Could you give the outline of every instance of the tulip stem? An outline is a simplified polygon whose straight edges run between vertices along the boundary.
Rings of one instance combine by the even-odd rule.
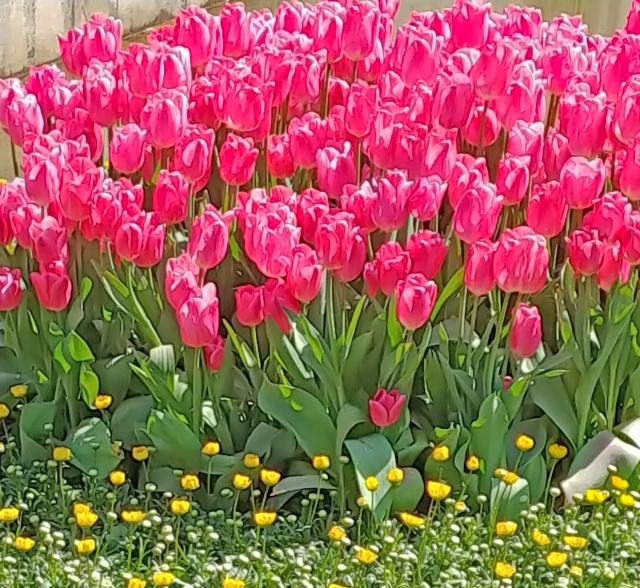
[[[484,138],[486,121],[489,102],[485,99],[483,110],[481,117],[480,127],[478,148],[477,152],[477,156],[481,156],[482,154]]]
[[[20,171],[17,159],[16,151],[14,143],[12,141],[10,142],[13,168],[14,174],[17,179],[20,175]]]
[[[472,346],[474,337],[478,310],[480,297],[474,295],[474,300],[472,309],[469,340],[467,347],[466,367],[469,374],[471,375],[471,358],[473,351]]]
[[[496,327],[496,333],[489,359],[488,368],[485,377],[485,383],[487,395],[492,393],[495,378],[494,374],[496,363],[498,349],[500,345],[502,332],[509,303],[510,293],[507,292],[504,298]]]
[[[252,342],[255,356],[258,363],[259,367],[261,363],[261,359],[259,345],[257,335],[257,331],[256,326],[252,326],[251,329]]]
[[[201,427],[202,399],[202,373],[200,367],[200,363],[202,352],[202,348],[196,348],[194,351],[192,380],[193,392],[193,404],[194,426],[194,430],[198,435]]]

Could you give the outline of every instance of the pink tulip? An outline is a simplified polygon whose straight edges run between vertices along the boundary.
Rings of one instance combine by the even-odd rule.
[[[528,68],[525,61],[514,69],[514,78],[507,88],[505,93],[498,97],[495,105],[495,109],[498,120],[507,130],[511,130],[518,121],[528,122],[528,123],[543,119],[546,111],[546,101],[544,84],[533,68]]]
[[[30,199],[36,204],[40,206],[46,206],[60,192],[60,171],[57,165],[49,156],[36,152],[23,155],[23,160],[24,176],[26,189]]]
[[[475,100],[474,86],[467,74],[455,72],[450,75],[443,71],[438,74],[434,92],[433,111],[433,119],[446,129],[457,129],[466,127],[472,112]]]
[[[409,330],[415,330],[421,328],[429,319],[434,307],[437,296],[437,287],[435,282],[429,280],[421,273],[412,273],[402,280],[396,285],[395,291],[397,299],[397,317],[400,324],[405,328]]]
[[[483,296],[489,293],[497,283],[493,269],[493,264],[495,252],[495,244],[487,239],[482,239],[472,243],[470,246],[464,272],[464,283],[471,293],[477,296]]]
[[[564,197],[560,184],[556,181],[552,181],[544,184],[540,184],[533,186],[530,200],[526,212],[526,223],[530,227],[537,233],[547,238],[551,238],[559,235],[564,228],[568,212],[568,206]]]
[[[123,110],[121,94],[117,87],[117,80],[114,74],[112,65],[95,61],[83,72],[83,90],[86,108],[95,123],[104,127],[112,127],[119,119]]]
[[[474,147],[479,147],[481,138],[483,148],[494,144],[497,139],[500,131],[500,128],[496,114],[494,110],[489,107],[484,118],[484,126],[483,123],[483,106],[479,105],[472,110],[471,116],[466,126],[463,130],[463,138]]]
[[[226,255],[229,241],[229,232],[228,228],[231,221],[230,215],[222,215],[213,205],[209,204],[205,208],[202,214],[198,216],[194,220],[187,247],[187,253],[202,270],[206,271],[219,265]]]
[[[521,359],[533,356],[536,352],[542,340],[542,323],[538,308],[532,305],[521,303],[516,309],[514,315],[510,331],[509,340],[509,348],[515,357]]]
[[[640,140],[634,139],[627,148],[622,166],[619,173],[619,184],[621,192],[634,202],[640,201]]]
[[[180,308],[176,316],[180,329],[181,337],[185,345],[192,348],[199,348],[215,344],[218,336],[219,322],[219,302],[215,285],[210,282],[203,286],[200,292],[188,298]]]
[[[374,115],[376,111],[378,100],[378,91],[376,86],[371,86],[359,81],[350,86],[349,96],[346,104],[345,123],[347,129],[350,134],[360,139],[364,137],[369,133]]]
[[[135,173],[141,169],[144,161],[144,154],[146,134],[137,124],[129,124],[128,125],[115,128],[113,132],[113,136],[109,147],[110,151],[109,156],[111,164],[117,171],[127,175]]]
[[[615,103],[611,124],[612,130],[618,140],[626,144],[632,142],[640,133],[640,76],[636,74],[630,77],[623,83],[618,100],[613,102]],[[0,124],[1,122],[1,112],[0,114]]]
[[[264,286],[243,285],[239,287],[235,293],[235,299],[236,315],[239,323],[244,326],[253,327],[262,323],[265,319],[265,311]]]
[[[395,242],[386,242],[380,247],[376,253],[375,260],[378,276],[377,282],[381,290],[385,296],[391,296],[397,284],[402,280],[410,273],[411,259],[409,252],[404,251],[399,243]]]
[[[42,216],[42,209],[38,206],[34,204],[26,204],[9,213],[10,222],[17,242],[19,246],[26,250],[32,249],[32,243],[30,231],[31,225],[35,222],[41,222]]]
[[[373,398],[369,400],[369,412],[372,423],[376,426],[381,427],[385,427],[393,425],[400,417],[404,404],[406,400],[406,396],[401,394],[396,390],[387,391],[381,388],[377,390]]]
[[[419,221],[426,222],[435,217],[439,212],[444,196],[447,191],[447,184],[442,182],[438,176],[432,176],[428,177],[420,177],[414,182],[408,205],[410,213]]]
[[[293,252],[291,265],[288,270],[287,278],[287,282],[292,295],[300,302],[305,303],[311,302],[319,293],[322,282],[323,267],[318,263],[317,254],[308,246],[303,244],[296,247]]]
[[[569,208],[580,210],[591,207],[604,188],[606,173],[602,160],[596,159],[589,161],[582,157],[572,157],[567,162],[561,172],[560,182],[562,191]]]
[[[343,20],[343,27],[341,41],[342,50],[345,56],[354,61],[361,61],[372,53],[380,22],[380,13],[377,7],[365,0],[355,0],[348,5]]]
[[[157,265],[162,259],[164,252],[164,240],[167,226],[160,224],[158,217],[153,213],[142,212],[137,216],[126,220],[118,229],[115,239],[115,246],[116,252],[122,259],[134,263],[139,267],[151,267]]]
[[[54,115],[55,109],[54,103],[55,97],[55,93],[54,88],[61,85],[63,86],[68,85],[68,81],[64,73],[55,65],[47,65],[30,68],[29,75],[25,83],[26,92],[36,97],[45,119]]]
[[[318,151],[316,157],[316,162],[318,182],[318,187],[323,191],[331,198],[338,199],[342,193],[344,186],[348,184],[356,184],[356,164],[352,146],[346,141],[336,147],[328,146]]]
[[[349,253],[351,249],[351,242],[359,233],[359,229],[354,223],[354,216],[344,211],[336,211],[327,214],[321,218],[316,229],[314,245],[320,262],[326,269],[335,270],[342,268],[347,262]]]
[[[456,158],[448,183],[448,199],[453,209],[457,208],[460,199],[470,188],[476,188],[481,184],[489,182],[489,173],[485,158],[475,158],[467,154],[459,154]]]
[[[219,334],[213,343],[204,347],[203,352],[205,364],[208,370],[215,373],[221,369],[224,360],[225,342]]]
[[[394,123],[391,113],[385,110],[379,110],[373,119],[369,134],[365,139],[363,143],[363,148],[369,157],[373,165],[378,168],[384,170],[391,169],[398,166],[398,155],[400,151],[401,140],[405,130],[403,125],[399,123]]]
[[[77,28],[72,28],[63,35],[58,35],[58,40],[62,62],[69,73],[76,76],[80,76],[84,68],[88,63],[88,60],[84,52],[82,41],[83,33],[81,29]]]
[[[181,223],[186,220],[189,196],[189,186],[187,181],[181,173],[177,171],[171,172],[162,169],[159,173],[153,195],[153,210],[157,215],[158,221],[170,225]]]
[[[553,181],[560,180],[561,171],[565,164],[571,156],[568,145],[568,140],[560,133],[554,129],[550,129],[543,148],[543,164],[547,181]]]
[[[588,276],[596,274],[603,264],[606,244],[597,231],[592,229],[587,229],[579,228],[571,233],[570,238],[567,239],[569,256],[569,260],[576,274],[581,275]]]
[[[390,233],[403,227],[408,217],[408,207],[413,185],[407,178],[406,174],[399,170],[392,170],[379,180],[377,187],[377,195],[373,203],[372,212],[372,219],[376,226],[386,233]]]
[[[198,282],[200,275],[200,268],[187,254],[183,254],[175,258],[170,258],[167,262],[165,270],[165,293],[167,300],[173,309],[178,311],[187,300],[197,294],[199,290]]]
[[[640,34],[640,3],[636,0],[632,0],[631,4],[624,29],[627,33],[632,34]]]
[[[606,248],[602,265],[598,271],[597,276],[598,286],[607,293],[611,291],[616,282],[627,283],[630,272],[630,264],[623,258],[620,243],[616,242]]]
[[[407,251],[411,259],[411,272],[423,274],[428,280],[434,279],[438,274],[447,256],[448,248],[440,234],[427,230],[423,230],[411,235],[407,241]]]
[[[313,169],[316,165],[316,158],[317,152],[325,146],[326,141],[327,129],[326,122],[313,112],[309,112],[302,116],[291,121],[288,131],[289,135],[290,147],[293,159],[295,165],[307,169]]]
[[[290,96],[292,100],[299,104],[314,104],[319,98],[323,80],[324,63],[310,53],[297,58],[295,67],[291,81]]]
[[[329,204],[327,195],[323,192],[310,188],[301,193],[298,199],[296,210],[297,223],[301,230],[302,237],[307,243],[314,244],[316,232],[319,220],[329,211]],[[344,205],[343,207],[346,211],[356,215]]]
[[[231,76],[225,76],[221,81],[220,93],[218,97],[218,108],[222,121],[234,132],[246,132],[257,131],[265,121],[270,122],[270,113],[273,84],[259,85],[255,83],[249,83],[242,79],[235,79]]]
[[[351,239],[348,240],[345,246],[346,261],[343,266],[333,271],[335,276],[341,283],[348,283],[356,279],[362,274],[365,263],[367,259],[367,246],[364,238],[361,232],[354,232]]]
[[[38,301],[45,309],[53,311],[62,311],[67,307],[70,301],[72,292],[72,285],[63,263],[59,263],[39,272],[32,272],[30,275],[30,280],[34,288]]]
[[[521,202],[526,195],[529,188],[530,177],[528,164],[530,160],[529,156],[521,157],[507,155],[504,159],[499,161],[496,182],[497,194],[503,197],[505,206],[513,206]]]
[[[223,41],[220,20],[201,8],[192,5],[179,11],[175,23],[173,34],[176,43],[184,47],[189,51],[191,64],[195,68],[207,63],[211,57],[222,55]]]
[[[60,120],[56,121],[56,129],[60,131],[62,135],[65,139],[76,141],[86,141],[89,149],[89,157],[93,162],[97,162],[103,154],[103,147],[104,141],[102,128],[94,122],[87,111],[81,108],[76,108],[65,121]]]
[[[19,269],[14,269],[0,266],[0,311],[9,311],[15,309],[20,303],[22,295],[21,280],[21,273]]]
[[[478,2],[474,0],[461,0],[454,3],[449,17],[446,22],[450,23],[451,31],[451,40],[455,48],[470,47],[479,49],[485,45],[489,37],[489,33],[491,26],[491,5]]]
[[[432,87],[440,65],[442,44],[442,38],[437,36],[435,32],[430,30],[420,31],[408,24],[398,29],[393,50],[389,58],[391,65],[401,76],[404,82],[409,86],[413,86],[420,80]]]
[[[14,100],[25,98],[28,92],[20,80],[13,78],[9,78],[7,79],[0,79],[0,128],[6,129],[8,126],[9,109]]]
[[[237,59],[245,56],[249,54],[255,42],[255,36],[252,25],[253,16],[252,12],[247,13],[243,3],[239,2],[235,3],[228,3],[224,5],[220,12],[220,22],[223,39],[223,52],[224,56]]]
[[[491,184],[484,184],[469,190],[462,196],[454,213],[453,220],[454,231],[462,241],[469,244],[480,239],[491,239],[496,229],[502,206],[502,197],[497,195],[495,186]]]
[[[84,158],[75,158],[64,169],[61,182],[61,190],[59,196],[59,202],[61,210],[68,219],[75,221],[79,221],[87,219],[90,213],[90,204],[94,190],[101,185],[104,178],[104,168],[98,168],[91,160]]]
[[[313,23],[313,31],[311,37],[314,43],[314,50],[318,52],[323,50],[326,51],[327,59],[327,63],[334,63],[339,60],[342,55],[341,41],[343,28],[343,7],[336,3],[319,3],[315,11],[315,19]]]
[[[6,129],[13,143],[18,146],[22,147],[28,135],[32,134],[37,135],[42,134],[44,130],[44,117],[35,97],[29,94],[23,97],[17,97],[12,100],[6,111],[7,122]]]
[[[546,239],[528,227],[521,226],[514,229],[507,229],[501,236],[497,244],[493,260],[493,271],[499,288],[506,292],[517,292],[523,294],[534,294],[541,290],[546,283],[550,257],[546,244]]]
[[[470,77],[476,87],[477,94],[485,101],[494,99],[505,92],[512,78],[517,58],[517,52],[507,39],[485,44],[481,49],[480,57],[470,71]]]
[[[201,124],[216,131],[220,127],[221,121],[218,114],[214,108],[217,98],[217,86],[210,80],[203,76],[196,80],[192,86],[190,94],[189,116],[191,121],[197,124]]]
[[[586,214],[583,221],[583,226],[587,226],[598,231],[599,235],[606,240],[609,245],[620,240],[626,229],[632,209],[631,203],[623,195],[618,192],[610,192],[605,194],[595,202],[593,210]]]
[[[245,139],[233,134],[229,134],[225,142],[220,149],[219,153],[220,167],[220,176],[224,182],[234,186],[240,186],[248,183],[253,175],[258,155],[258,150],[254,148],[254,144],[252,139]]]
[[[193,186],[193,192],[195,193],[203,189],[206,185],[210,176],[215,137],[214,131],[199,125],[188,125],[181,139],[176,143],[173,162],[173,168],[181,173]]]
[[[290,334],[291,330],[290,322],[285,310],[289,310],[299,314],[300,306],[297,300],[291,294],[283,279],[276,278],[270,278],[264,286],[264,295],[266,315],[271,317],[276,323],[281,331],[285,334]]]
[[[33,250],[34,257],[42,267],[47,267],[58,261],[66,263],[69,257],[69,252],[67,240],[67,232],[58,222],[53,216],[46,216],[39,222],[32,222],[29,229],[29,233]]]
[[[627,262],[634,266],[640,264],[640,214],[636,211],[631,212],[627,225],[626,230],[621,239],[622,254]]]
[[[289,177],[294,174],[295,168],[290,147],[289,137],[286,135],[270,135],[267,147],[267,167],[270,174],[275,178],[282,179]]]
[[[145,54],[149,59],[148,65],[138,73],[146,78],[144,84],[150,94],[157,93],[164,94],[168,91],[175,90],[181,93],[188,92],[192,82],[189,52],[183,47],[176,46],[172,47],[164,43],[153,48],[152,52]]]
[[[151,145],[160,149],[172,148],[184,134],[187,122],[187,100],[186,95],[175,90],[166,90],[149,95],[140,117],[140,125],[147,133],[147,139]]]
[[[607,134],[606,128],[607,118],[606,98],[604,94],[600,94],[593,96],[584,92],[566,92],[560,100],[559,115],[560,131],[567,137],[570,152],[574,156],[579,156],[591,158],[599,154],[603,149]]]
[[[88,64],[94,58],[104,63],[116,61],[117,52],[121,49],[122,43],[122,22],[111,17],[101,14],[92,14],[82,26],[82,40],[83,52],[86,58]]]

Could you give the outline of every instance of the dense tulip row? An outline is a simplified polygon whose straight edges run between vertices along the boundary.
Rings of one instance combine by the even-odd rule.
[[[238,322],[254,328],[271,315],[284,332],[290,328],[286,311],[298,312],[318,295],[326,278],[331,284],[361,281],[369,296],[395,297],[399,323],[412,331],[428,322],[438,295],[436,281],[454,240],[465,261],[464,283],[474,296],[485,296],[496,286],[505,293],[536,294],[568,259],[576,275],[594,276],[603,291],[629,279],[631,267],[640,263],[640,214],[633,206],[640,196],[640,3],[633,6],[626,29],[609,38],[589,34],[579,17],[562,16],[546,24],[537,9],[510,6],[498,14],[480,0],[457,0],[450,9],[413,15],[394,35],[392,22],[399,4],[392,0],[323,0],[314,6],[286,1],[275,11],[246,12],[243,4],[227,4],[216,17],[195,6],[181,10],[174,24],[150,32],[147,45],[134,43],[122,50],[122,23],[98,14],[60,38],[61,57],[68,75],[52,65],[33,68],[24,84],[16,79],[0,80],[0,125],[22,151],[21,177],[0,186],[0,244],[30,250],[35,263],[27,276],[18,269],[0,268],[0,311],[17,307],[25,284],[47,310],[65,310],[77,285],[68,274],[71,240],[80,235],[120,261],[149,269],[168,257],[162,281],[186,346],[206,349],[207,364],[215,370],[222,357],[218,292],[207,276],[240,242],[240,258],[264,276],[235,290]],[[531,357],[543,337],[538,309],[521,300],[513,315],[510,344],[515,357]],[[187,240],[175,239],[184,226]]]

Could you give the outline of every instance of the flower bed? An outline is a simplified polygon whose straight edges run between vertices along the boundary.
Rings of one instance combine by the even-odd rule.
[[[283,3],[277,11],[246,12],[242,4],[226,4],[218,17],[193,6],[180,11],[175,23],[150,32],[147,45],[133,43],[122,51],[121,22],[97,14],[59,39],[66,74],[54,66],[34,67],[26,81],[0,80],[0,125],[11,137],[16,179],[0,184],[0,305],[4,336],[0,356],[0,427],[23,467],[50,460],[65,465],[65,480],[91,491],[123,475],[134,488],[171,492],[188,511],[192,497],[205,511],[250,512],[269,521],[278,512],[306,513],[312,525],[319,505],[303,507],[309,493],[329,492],[331,517],[364,509],[375,526],[399,513],[425,512],[453,492],[474,513],[488,497],[489,536],[497,522],[516,520],[558,481],[568,502],[587,492],[612,491],[609,466],[614,465],[628,503],[638,488],[640,347],[638,307],[640,132],[640,5],[634,2],[626,27],[609,39],[589,34],[579,17],[560,17],[547,24],[536,9],[511,7],[498,14],[480,0],[458,0],[446,10],[411,15],[410,22],[393,31],[397,2]],[[232,490],[270,486],[259,502]],[[19,487],[5,503],[23,499]]]

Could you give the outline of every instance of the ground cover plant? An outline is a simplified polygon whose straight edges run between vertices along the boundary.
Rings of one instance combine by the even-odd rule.
[[[123,48],[121,22],[99,14],[59,38],[62,64],[33,67],[25,81],[0,79],[0,126],[10,135],[15,178],[0,184],[0,429],[4,440],[2,501],[11,538],[43,534],[36,523],[14,525],[16,503],[46,518],[29,500],[54,505],[52,526],[70,548],[79,517],[69,509],[82,497],[88,530],[98,524],[95,561],[119,538],[112,515],[123,496],[105,494],[117,479],[126,480],[128,496],[170,518],[169,494],[180,509],[242,516],[257,544],[275,533],[252,530],[278,517],[282,545],[326,541],[328,522],[354,518],[358,546],[364,536],[384,550],[386,528],[418,558],[444,544],[442,566],[456,566],[452,544],[429,540],[448,516],[470,518],[461,549],[487,544],[475,583],[499,581],[498,562],[523,586],[533,582],[632,582],[636,535],[632,521],[640,458],[640,311],[637,300],[640,253],[640,35],[640,5],[633,3],[625,28],[607,38],[591,34],[579,17],[562,16],[546,23],[537,9],[511,6],[498,13],[481,0],[459,0],[445,10],[412,14],[408,23],[394,27],[398,2],[322,1],[315,5],[285,2],[275,11],[246,11],[242,4],[226,4],[216,17],[195,6],[181,10],[174,22]],[[386,556],[379,581],[461,583],[435,567],[389,571]],[[533,507],[558,531],[535,560],[526,521]],[[148,536],[115,557],[124,573],[138,560],[148,576],[162,559],[146,560]],[[185,583],[204,573],[177,544],[171,573]],[[568,509],[564,522],[536,506],[558,485]],[[588,538],[593,563],[572,555],[562,535]],[[495,545],[497,524],[518,523],[518,538]],[[355,551],[346,551],[348,585],[367,584],[366,572],[347,563]],[[322,543],[319,582],[335,580],[322,567],[336,554]],[[43,469],[30,499],[18,478]],[[406,516],[424,521],[425,533],[407,532]],[[247,534],[231,525],[233,538],[229,558]],[[569,574],[572,565],[594,571],[591,578]],[[536,566],[559,549],[558,565]],[[248,581],[266,582],[256,566]],[[618,549],[617,530],[631,544]]]

